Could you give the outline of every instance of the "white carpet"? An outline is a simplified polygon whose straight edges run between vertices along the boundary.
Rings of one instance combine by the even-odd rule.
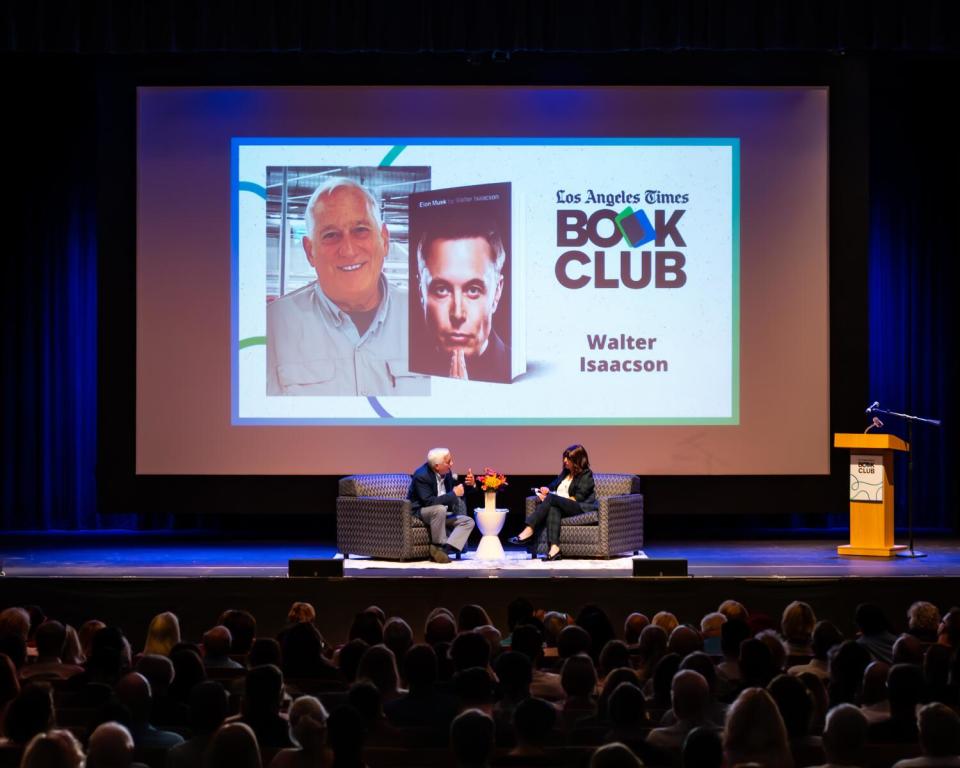
[[[405,562],[352,557],[344,561],[344,575],[373,575],[379,572],[390,571],[399,576],[401,572],[414,576],[490,575],[505,576],[571,576],[575,575],[632,576],[632,556],[610,559],[587,559],[571,558],[553,562],[546,562],[541,559],[532,559],[527,553],[518,551],[507,551],[503,560],[486,561],[475,559],[473,552],[466,552],[460,560],[452,559],[449,564],[438,564],[428,560]],[[636,557],[647,558],[642,552]]]

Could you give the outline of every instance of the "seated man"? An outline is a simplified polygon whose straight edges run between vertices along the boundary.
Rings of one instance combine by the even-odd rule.
[[[412,473],[412,479],[407,498],[411,503],[411,512],[422,520],[428,530],[430,541],[430,559],[438,563],[450,563],[449,552],[461,553],[475,525],[474,521],[466,515],[466,506],[463,500],[465,488],[463,483],[455,485],[452,470],[453,458],[448,448],[432,448],[427,455],[427,462]],[[475,484],[472,472],[468,472],[464,483],[474,488]]]

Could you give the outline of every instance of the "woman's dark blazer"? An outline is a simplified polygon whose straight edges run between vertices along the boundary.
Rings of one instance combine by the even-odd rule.
[[[572,497],[577,501],[584,512],[594,511],[598,509],[598,502],[596,496],[594,479],[592,471],[588,467],[578,476],[572,479],[569,490]],[[551,491],[555,491],[568,473],[564,470],[548,487]]]

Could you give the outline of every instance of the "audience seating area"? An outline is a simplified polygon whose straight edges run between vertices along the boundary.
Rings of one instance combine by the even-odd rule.
[[[327,765],[408,766],[731,766],[750,763],[765,766],[833,765],[907,768],[960,758],[960,609],[917,601],[905,616],[887,616],[879,605],[861,604],[854,613],[857,634],[845,638],[830,618],[844,626],[846,617],[817,617],[815,607],[795,600],[778,616],[764,615],[730,599],[705,616],[676,616],[667,609],[653,615],[610,616],[599,606],[537,606],[520,596],[510,605],[508,626],[494,626],[482,605],[436,607],[422,626],[411,627],[401,616],[387,616],[377,606],[359,607],[347,636],[323,638],[315,626],[316,608],[304,601],[289,606],[286,626],[274,637],[259,637],[255,615],[226,606],[200,637],[182,637],[176,613],[158,613],[150,624],[144,648],[131,648],[120,628],[98,621],[95,605],[87,622],[76,629],[45,615],[41,606],[6,607],[0,613],[0,768],[126,766],[133,759],[153,768]]]

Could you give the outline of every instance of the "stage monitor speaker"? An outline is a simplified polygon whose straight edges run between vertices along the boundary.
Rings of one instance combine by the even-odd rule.
[[[343,559],[290,559],[288,563],[288,576],[312,578],[321,577],[343,577]]]
[[[687,559],[671,558],[633,558],[633,577],[688,577],[688,563]]]

